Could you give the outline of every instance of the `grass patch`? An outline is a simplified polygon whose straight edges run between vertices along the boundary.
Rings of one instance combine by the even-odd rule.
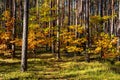
[[[40,55],[39,54],[39,58],[34,58],[28,59],[28,71],[23,73],[20,70],[20,60],[18,59],[13,59],[15,60],[9,59],[0,59],[0,80],[33,80],[44,80],[55,79],[53,80],[59,79],[63,79],[82,80],[120,80],[120,62],[117,62],[113,65],[111,65],[107,63],[101,63],[97,61],[94,61],[90,63],[87,63],[83,61],[81,62],[75,62],[71,57],[71,60],[64,57],[62,61],[57,61],[55,58],[54,59],[52,54],[48,54],[42,55],[44,54]]]

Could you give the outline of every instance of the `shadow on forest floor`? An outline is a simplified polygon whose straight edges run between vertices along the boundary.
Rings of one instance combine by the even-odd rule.
[[[27,56],[31,57],[28,60],[28,71],[23,73],[20,70],[20,65],[21,63],[19,58],[17,59],[1,59],[0,57],[0,78],[11,80],[16,80],[14,79],[21,80],[30,80],[32,79],[37,80],[58,79],[73,79],[79,80],[77,79],[84,80],[90,80],[88,79],[97,80],[106,79],[111,78],[111,80],[114,80],[114,77],[117,80],[119,80],[120,78],[119,76],[120,72],[120,62],[117,62],[113,65],[111,65],[105,62],[106,63],[101,63],[97,61],[94,61],[94,58],[92,62],[88,63],[85,62],[83,56],[79,56],[67,57],[66,55],[62,56],[62,60],[59,61],[53,57],[56,57],[52,54],[48,53],[43,53],[45,54],[37,54],[36,59],[32,54]],[[107,75],[102,75],[105,74]]]
[[[120,74],[120,62],[116,62],[115,64],[110,66],[110,70],[111,70],[116,73],[119,74]]]

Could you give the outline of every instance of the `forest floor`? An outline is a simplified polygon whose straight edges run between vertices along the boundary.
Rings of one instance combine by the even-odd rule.
[[[62,57],[62,60],[59,61],[55,59],[53,55],[51,54],[46,53],[44,54],[37,55],[37,58],[29,58],[28,61],[28,71],[23,73],[20,70],[20,59],[8,59],[0,58],[0,80],[120,80],[120,62],[115,62],[114,66],[109,63],[105,62],[101,62],[94,60],[92,62],[88,63],[84,61],[76,61],[74,58],[70,57]],[[77,59],[80,59],[82,57],[77,57]]]

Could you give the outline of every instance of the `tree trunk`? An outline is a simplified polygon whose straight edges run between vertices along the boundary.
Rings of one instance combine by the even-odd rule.
[[[59,5],[60,1],[59,3],[60,0],[57,0],[57,16],[58,14],[57,19],[57,58],[60,59],[61,58],[60,55],[60,24],[59,11]]]
[[[22,50],[21,63],[21,71],[23,72],[27,71],[27,52],[28,40],[27,42],[28,38],[28,19],[29,9],[28,11],[29,7],[29,0],[24,0],[24,9],[23,22],[23,32],[22,45]]]
[[[68,26],[72,25],[71,24],[71,10],[70,12],[71,8],[70,10],[71,6],[71,0],[68,0]],[[69,31],[69,26],[68,28],[68,33]]]
[[[119,2],[119,15],[118,22],[117,35],[119,37],[117,45],[118,52],[119,54],[118,59],[120,62],[120,47],[119,49],[120,43],[120,0]]]
[[[13,38],[12,36],[12,40],[15,40],[16,34],[15,30],[16,32],[16,0],[13,0],[13,16],[15,20],[14,21],[13,29],[12,34]],[[12,58],[16,57],[15,56],[15,43],[13,43],[12,46]]]
[[[87,33],[88,41],[86,47],[87,45],[87,49],[90,48],[90,38],[89,25],[89,0],[86,0],[86,23]],[[90,62],[90,56],[88,52],[86,52],[86,61],[89,62]]]
[[[51,45],[52,49],[52,52],[54,55],[55,51],[55,40],[53,38],[52,43],[52,47]],[[54,7],[56,2],[54,1],[56,0],[52,1],[51,2],[51,8],[53,8]],[[53,20],[51,25],[53,26],[51,27],[55,27],[56,23],[56,20]],[[53,16],[53,18],[56,12],[54,11],[56,10],[52,11],[51,12],[51,16]],[[56,36],[55,35],[54,32],[55,32],[53,28],[52,31],[52,37]]]
[[[78,30],[78,0],[76,0],[76,7],[75,5],[76,9],[76,16],[75,23],[76,21],[75,26],[76,24],[75,29],[75,36],[77,40],[78,36],[78,32],[77,34]]]
[[[111,26],[111,36],[112,36],[114,28],[113,24],[114,22],[114,17],[113,19],[114,13],[114,0],[112,0],[112,6],[111,7],[112,13]]]
[[[100,3],[100,16],[103,17],[103,0],[101,0]],[[100,23],[102,27],[100,28],[100,32],[103,31],[103,27],[102,29],[103,25],[103,21],[100,22],[102,23]],[[102,61],[103,53],[101,48],[100,57]]]

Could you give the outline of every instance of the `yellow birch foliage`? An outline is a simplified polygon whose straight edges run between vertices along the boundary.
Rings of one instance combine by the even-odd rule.
[[[11,51],[8,46],[9,45],[11,44],[12,38],[12,30],[14,22],[14,18],[10,16],[10,12],[8,11],[3,11],[5,12],[1,15],[3,15],[2,20],[5,21],[5,27],[2,27],[2,29],[4,29],[0,34],[1,38],[0,36],[0,48],[1,52],[0,50],[1,53],[6,53],[6,54],[11,52]]]
[[[73,25],[71,26],[69,26],[70,32],[69,32],[66,30],[62,30],[61,37],[60,41],[61,41],[62,44],[60,45],[62,45],[61,50],[62,51],[63,50],[67,50],[69,52],[74,52],[72,53],[77,52],[82,52],[83,50],[82,44],[86,42],[87,40],[85,36],[79,37],[76,38],[76,33],[74,31],[77,31],[77,33],[82,34],[85,32],[84,28],[83,27],[78,25],[79,26]],[[68,44],[70,45],[65,45]],[[78,30],[76,30],[76,29],[77,29]]]
[[[105,55],[103,57],[105,58],[110,57],[114,57],[118,54],[117,51],[116,45],[117,43],[118,38],[113,36],[114,37],[111,36],[110,38],[109,34],[107,34],[103,32],[102,32],[98,38],[98,39],[94,41],[96,46],[96,47],[94,51],[95,54],[97,54],[101,52]]]

